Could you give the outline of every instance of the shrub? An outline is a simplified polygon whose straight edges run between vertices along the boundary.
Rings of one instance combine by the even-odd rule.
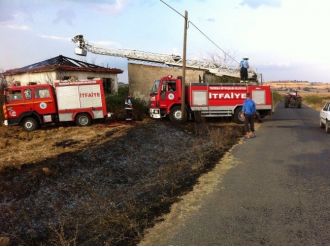
[[[144,117],[148,115],[149,110],[148,105],[144,100],[140,99],[134,99],[132,100],[133,106],[133,118],[136,120],[141,121],[145,118]]]
[[[275,91],[273,91],[273,106],[276,106],[277,103],[283,100],[283,96],[279,93]]]
[[[312,104],[321,104],[323,100],[323,98],[319,96],[315,95],[308,95],[304,97],[304,99],[307,103]]]
[[[303,96],[303,101],[308,105],[317,110],[320,110],[322,108],[326,101],[328,101],[330,98],[330,96],[320,95],[308,95],[304,97]]]
[[[114,113],[113,119],[119,120],[123,120],[126,118],[125,101],[125,100],[129,93],[129,89],[128,86],[123,86],[118,89],[118,93],[106,96],[107,110],[113,113]],[[140,121],[143,120],[146,115],[148,111],[147,103],[144,101],[140,99],[134,99],[133,97],[132,101],[133,105],[133,119]]]

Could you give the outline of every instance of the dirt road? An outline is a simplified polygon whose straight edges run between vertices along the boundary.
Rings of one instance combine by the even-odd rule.
[[[219,164],[209,177],[217,177],[214,188],[211,192],[201,196],[198,189],[193,197],[201,197],[190,210],[183,210],[187,198],[173,206],[171,213],[167,216],[167,220],[159,224],[148,232],[141,244],[146,245],[330,245],[330,239],[330,136],[319,128],[318,112],[305,107],[301,109],[285,109],[281,103],[276,113],[271,120],[266,121],[257,132],[257,138],[248,140],[238,145],[228,154],[230,159]],[[226,166],[226,171],[220,168]]]

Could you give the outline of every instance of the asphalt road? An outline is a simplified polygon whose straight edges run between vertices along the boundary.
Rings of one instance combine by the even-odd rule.
[[[151,245],[330,245],[330,135],[319,128],[319,113],[304,106],[302,109],[285,109],[281,103],[271,119],[266,120],[258,130],[256,138],[248,140],[237,146],[231,151],[236,165],[226,173],[222,180],[212,192],[204,196],[197,210],[190,212],[185,212],[184,220],[177,218],[178,225],[172,217],[173,224],[167,224],[151,238],[147,235],[142,244]]]

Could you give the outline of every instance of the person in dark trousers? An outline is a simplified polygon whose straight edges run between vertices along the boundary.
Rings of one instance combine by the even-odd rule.
[[[252,138],[256,136],[255,134],[254,123],[254,119],[256,112],[256,107],[255,103],[251,98],[251,94],[249,93],[248,92],[245,100],[243,104],[243,108],[242,110],[244,114],[245,118],[245,138]]]
[[[125,101],[126,118],[126,121],[132,121],[133,117],[133,107],[132,100],[130,95],[128,95]]]
[[[240,63],[240,72],[241,82],[247,82],[248,80],[248,71],[249,67],[248,58],[243,58],[241,62]]]

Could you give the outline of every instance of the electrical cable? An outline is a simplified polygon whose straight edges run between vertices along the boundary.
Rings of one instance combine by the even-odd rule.
[[[220,50],[227,56],[237,63],[239,64],[239,63],[235,58],[230,55],[216,43],[208,36],[193,23],[194,22],[189,21],[189,23],[193,26],[208,40]]]
[[[190,21],[188,21],[191,25],[197,29],[201,34],[217,48],[223,52],[223,53],[234,61],[239,64],[239,63],[235,58],[230,55],[223,49],[214,41],[206,34],[192,22]],[[162,0],[160,0],[162,3],[182,17],[185,18],[185,16],[180,13],[180,12],[170,5],[164,1]]]
[[[185,16],[183,15],[178,11],[167,3],[165,1],[161,0],[160,1],[175,12],[182,17],[185,18]]]

